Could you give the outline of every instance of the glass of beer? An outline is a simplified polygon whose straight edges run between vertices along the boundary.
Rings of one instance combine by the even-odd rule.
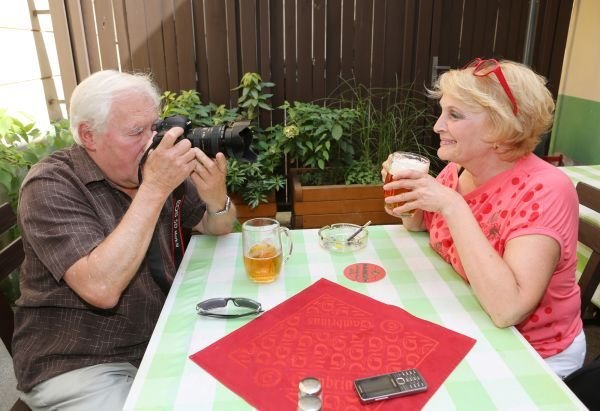
[[[386,184],[393,181],[393,176],[400,171],[408,169],[418,171],[425,174],[428,173],[430,163],[429,159],[418,154],[398,151],[393,153],[389,161],[385,183]],[[384,198],[397,195],[407,191],[406,189],[394,189],[390,190],[384,190]],[[385,203],[386,209],[390,211],[404,204],[403,202],[399,202],[395,203]],[[410,211],[399,215],[401,217],[410,217],[414,214],[415,210]]]
[[[254,218],[243,223],[242,228],[243,255],[246,272],[250,280],[256,283],[271,283],[277,279],[281,271],[284,262],[288,259],[292,252],[293,244],[288,228],[280,226],[279,222],[273,219],[267,218]]]

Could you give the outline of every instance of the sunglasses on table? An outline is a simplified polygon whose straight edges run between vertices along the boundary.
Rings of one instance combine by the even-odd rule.
[[[518,111],[518,106],[504,75],[499,62],[494,59],[486,59],[476,58],[463,67],[463,69],[472,68],[473,70],[473,75],[477,77],[485,77],[493,73],[500,83],[512,105],[514,115],[517,115]]]
[[[197,304],[196,308],[198,315],[216,318],[238,318],[253,315],[257,315],[264,312],[260,303],[249,298],[237,297],[232,298],[228,297],[229,298],[213,298],[205,300]],[[232,302],[235,307],[243,308],[242,312],[230,313],[219,312],[219,309],[226,308],[229,302]]]

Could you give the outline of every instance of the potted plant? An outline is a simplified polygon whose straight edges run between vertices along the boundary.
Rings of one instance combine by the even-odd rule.
[[[391,152],[399,150],[418,152],[431,157],[431,150],[419,142],[423,132],[431,129],[432,116],[424,105],[420,105],[410,89],[371,89],[346,82],[345,92],[335,99],[328,99],[319,105],[304,103],[285,104],[282,108],[286,110],[286,125],[277,130],[283,142],[282,146],[296,168],[290,170],[290,183],[292,199],[292,225],[297,228],[314,228],[338,222],[362,224],[369,220],[375,224],[396,223],[400,220],[388,215],[383,208],[383,193],[380,172],[381,164]]]
[[[36,127],[34,122],[25,123],[7,113],[4,109],[0,109],[0,204],[8,201],[16,212],[19,190],[23,180],[31,166],[47,155],[56,150],[72,145],[73,141],[67,120],[63,120],[53,123],[47,132],[43,133]],[[7,298],[10,303],[14,302],[19,297],[18,276],[15,272],[0,283],[0,290]],[[14,227],[5,238],[0,238],[0,249],[19,236],[18,228]]]
[[[250,121],[254,137],[252,144],[252,150],[257,154],[257,160],[253,162],[244,161],[234,158],[228,158],[227,188],[232,194],[232,200],[236,205],[240,222],[256,217],[262,216],[275,217],[277,210],[275,199],[275,192],[285,186],[285,178],[279,170],[283,157],[282,151],[277,148],[275,140],[260,127],[258,120],[260,110],[271,110],[268,100],[272,95],[264,92],[265,88],[272,87],[273,83],[263,82],[260,76],[256,73],[246,73],[242,78],[240,84],[236,89],[242,90],[238,102],[238,107],[228,108],[223,105],[218,106],[212,103],[203,104],[197,91],[193,90],[183,91],[179,94],[168,91],[162,95],[163,105],[161,117],[178,114],[187,117],[194,127],[208,127],[244,119]]]

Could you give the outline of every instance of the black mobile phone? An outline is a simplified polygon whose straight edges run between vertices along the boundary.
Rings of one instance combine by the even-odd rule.
[[[355,388],[362,402],[365,403],[418,393],[428,390],[427,384],[417,369],[408,369],[400,371],[361,379],[354,380]]]

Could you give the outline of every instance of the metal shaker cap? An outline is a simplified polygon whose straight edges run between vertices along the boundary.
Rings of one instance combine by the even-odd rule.
[[[299,384],[299,397],[303,396],[308,395],[320,396],[322,388],[320,381],[316,378],[312,377],[308,377],[301,380]]]
[[[321,399],[317,396],[311,395],[305,395],[299,399],[298,404],[297,411],[321,411],[322,407],[322,403]]]

